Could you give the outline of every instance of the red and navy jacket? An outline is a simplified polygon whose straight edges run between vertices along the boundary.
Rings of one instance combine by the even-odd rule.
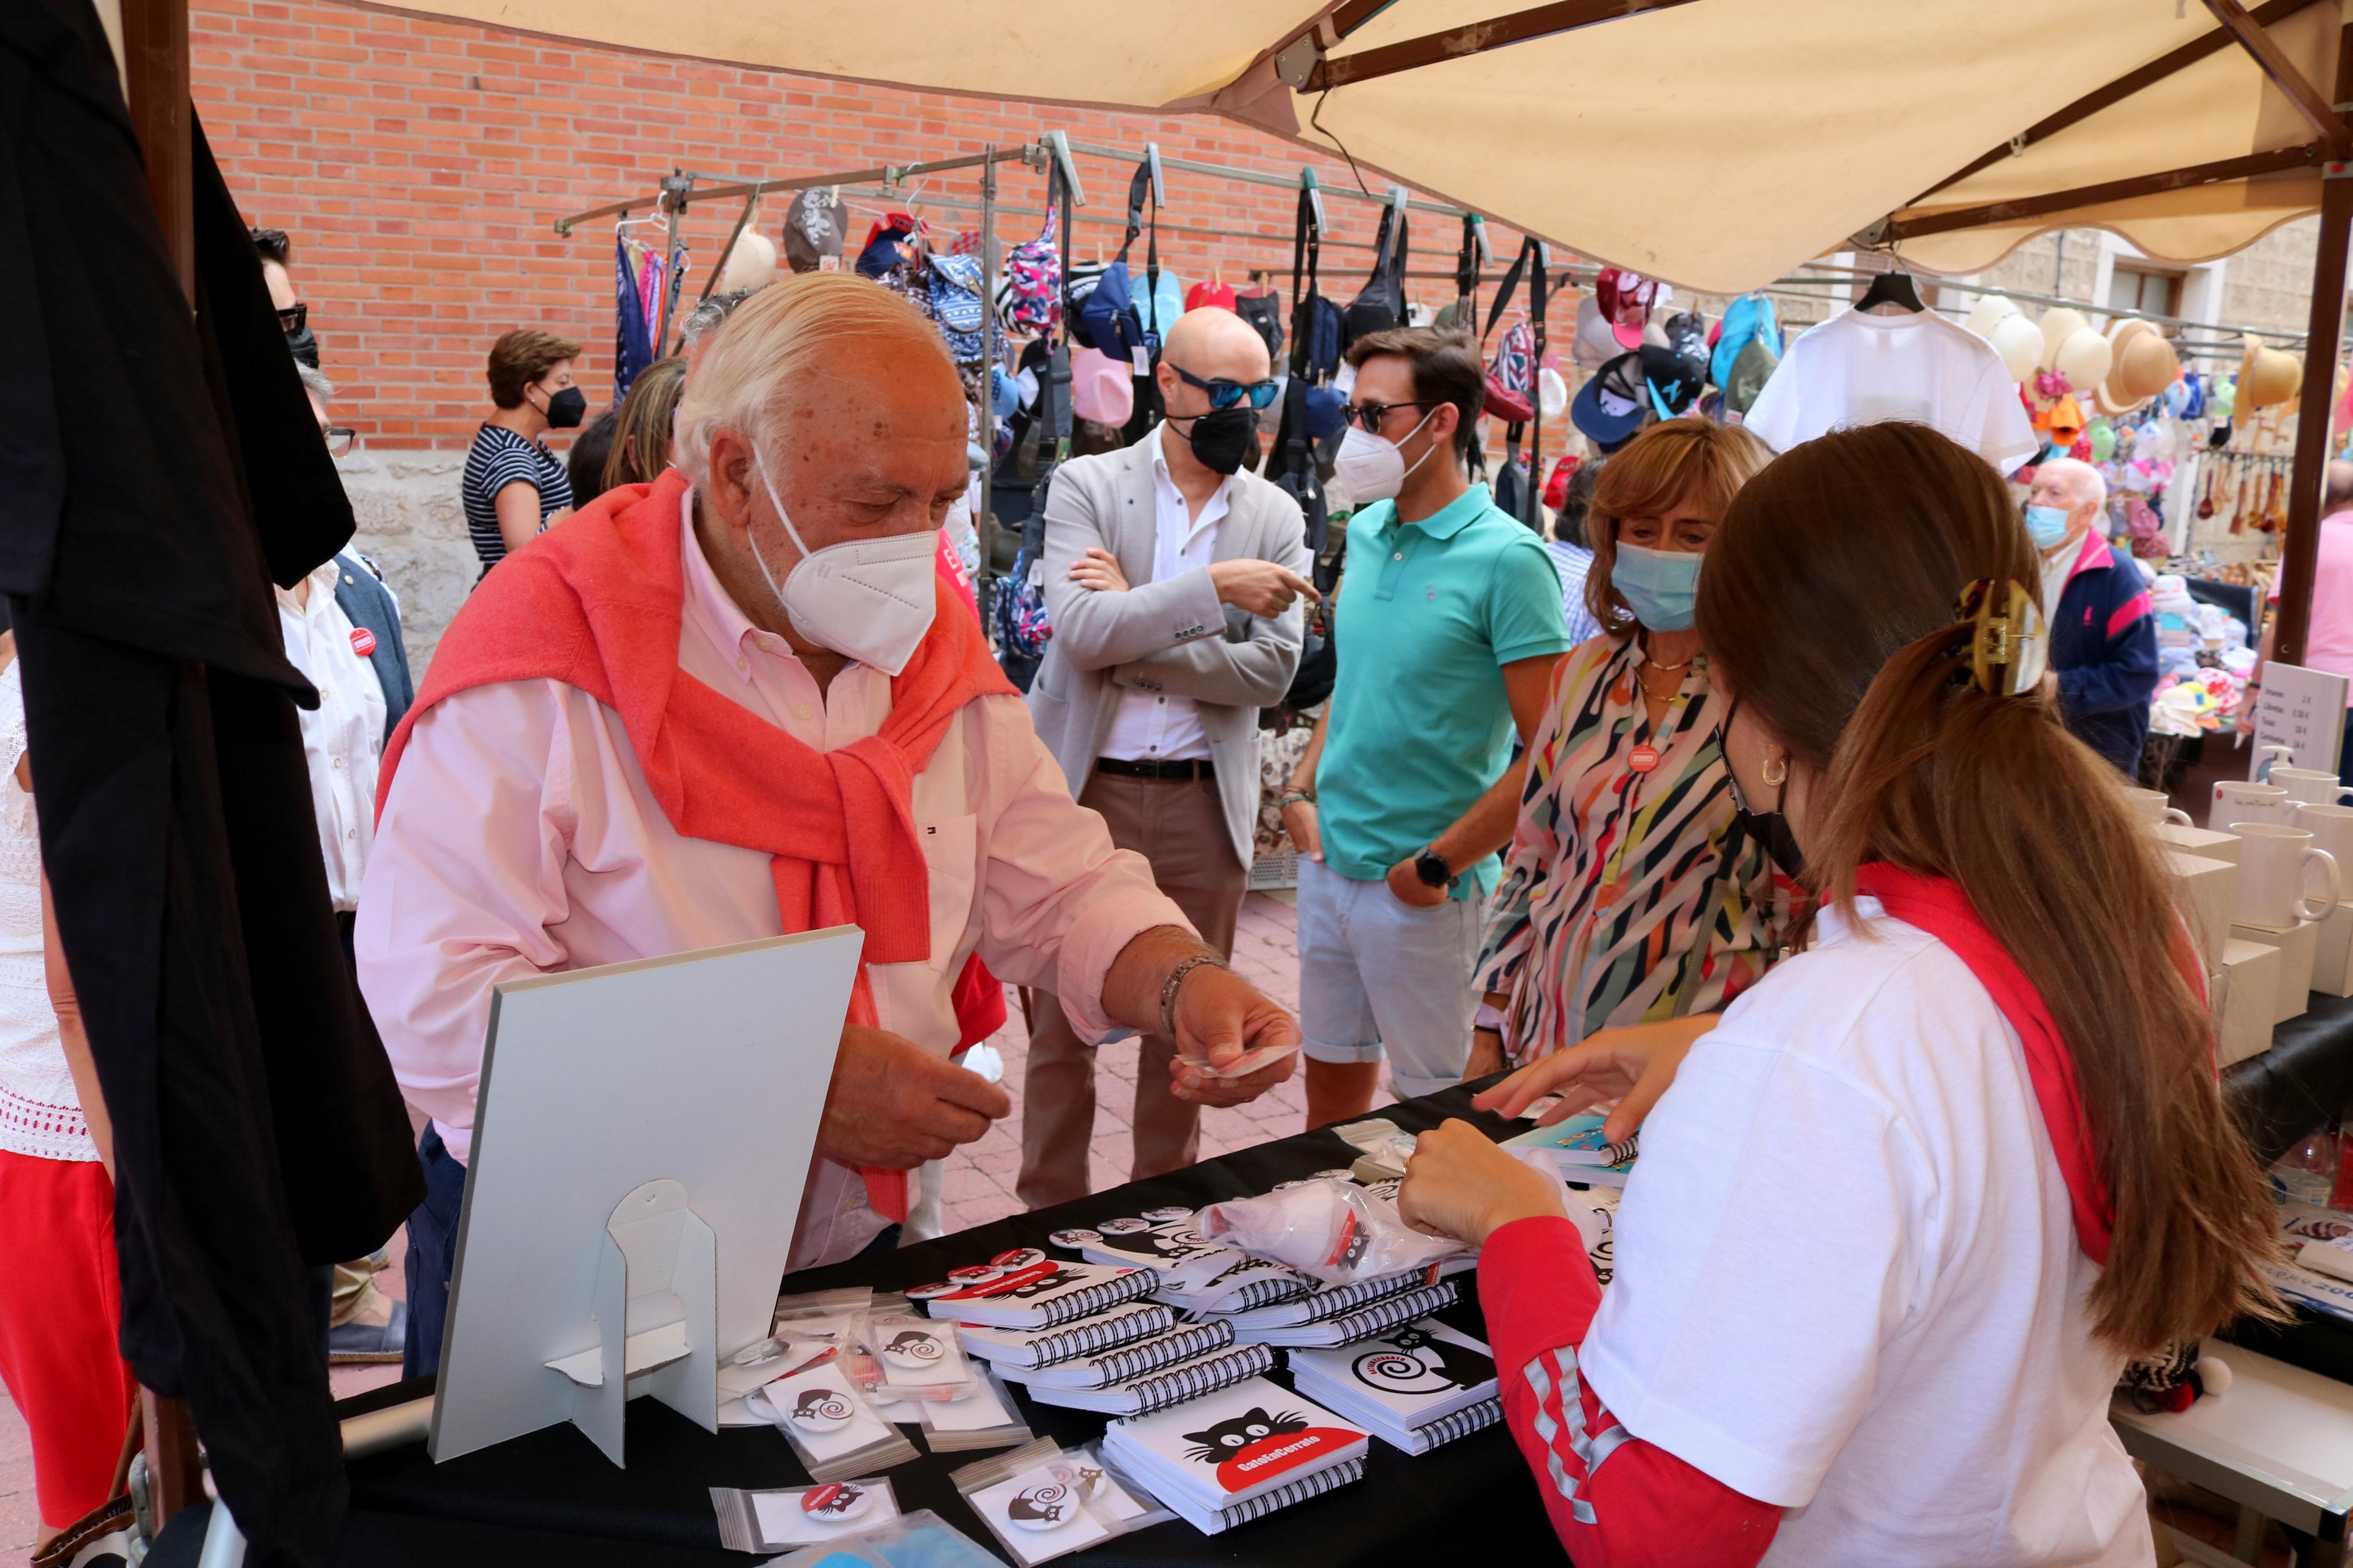
[[[2131,777],[2137,775],[2158,668],[2152,602],[2137,566],[2114,552],[2106,540],[2089,532],[2050,619],[2050,664],[2056,672],[2063,710],[2069,731]]]

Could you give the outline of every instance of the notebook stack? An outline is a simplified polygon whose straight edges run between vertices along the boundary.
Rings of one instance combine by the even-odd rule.
[[[1075,1246],[1089,1263],[1148,1269],[1157,1279],[1151,1299],[1187,1310],[1239,1310],[1285,1300],[1308,1291],[1314,1282],[1284,1266],[1205,1241],[1194,1227],[1192,1210],[1156,1211],[1143,1217],[1106,1220],[1097,1228],[1056,1233],[1057,1245]]]
[[[1209,1535],[1362,1479],[1368,1432],[1263,1378],[1255,1377],[1174,1409],[1112,1422],[1101,1447],[1105,1458],[1198,1529]]]
[[[1399,1327],[1455,1302],[1458,1289],[1451,1281],[1427,1282],[1421,1271],[1411,1271],[1343,1284],[1318,1287],[1304,1295],[1267,1306],[1219,1316],[1231,1323],[1237,1342],[1282,1346],[1341,1346]]]
[[[1496,1369],[1487,1345],[1437,1321],[1425,1319],[1388,1332],[1338,1347],[1293,1350],[1287,1360],[1297,1390],[1324,1403],[1401,1450],[1417,1456],[1502,1419]]]

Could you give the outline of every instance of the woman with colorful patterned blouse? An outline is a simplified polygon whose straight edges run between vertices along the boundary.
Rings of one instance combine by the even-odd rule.
[[[1701,558],[1731,496],[1767,461],[1768,450],[1742,428],[1684,417],[1652,426],[1609,460],[1598,480],[1587,525],[1594,559],[1587,582],[1587,604],[1602,630],[1560,660],[1543,721],[1534,736],[1517,826],[1485,929],[1479,973],[1486,998],[1471,1057],[1470,1076],[1525,1063],[1582,1043],[1599,1031],[1651,1024],[1687,1044],[1770,963],[1786,924],[1789,893],[1763,842],[1736,815],[1720,748],[1724,700],[1711,689],[1692,613]]]

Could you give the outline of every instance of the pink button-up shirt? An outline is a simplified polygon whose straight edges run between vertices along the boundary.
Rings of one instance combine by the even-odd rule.
[[[619,716],[575,687],[540,679],[480,686],[443,700],[417,721],[384,808],[359,906],[355,947],[362,986],[406,1099],[431,1118],[454,1156],[468,1158],[492,987],[501,981],[776,936],[783,931],[766,853],[677,834],[646,784]],[[1082,1033],[1098,1040],[1113,1030],[1098,1002],[1106,970],[1132,937],[1156,925],[1189,926],[1136,854],[1114,848],[1100,816],[1077,805],[1018,697],[998,695],[968,703],[913,783],[913,804],[928,865],[933,946],[928,961],[870,967],[880,1026],[944,1057],[958,1041],[951,989],[973,950],[1003,979],[1052,990]],[[877,734],[892,705],[889,677],[868,666],[849,665],[824,692],[783,638],[754,627],[712,574],[692,532],[691,492],[682,507],[681,669],[818,751]],[[854,1170],[818,1159],[804,1199],[791,1266],[807,1267],[850,1256],[883,1228]]]

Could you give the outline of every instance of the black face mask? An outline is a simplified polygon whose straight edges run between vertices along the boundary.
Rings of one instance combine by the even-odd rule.
[[[584,419],[586,405],[585,395],[577,386],[564,388],[550,397],[545,415],[551,428],[565,429],[579,426]]]
[[[314,333],[306,324],[298,331],[286,333],[288,345],[292,355],[297,361],[315,370],[321,367],[320,352]]]
[[[1190,430],[1177,432],[1188,440],[1195,457],[1207,468],[1221,475],[1233,475],[1255,451],[1258,413],[1246,405],[1192,416],[1176,416],[1167,421],[1173,428],[1180,419],[1190,424]]]
[[[1803,880],[1804,858],[1783,814],[1787,787],[1786,776],[1778,790],[1775,807],[1769,812],[1757,812],[1749,806],[1724,744],[1737,708],[1736,700],[1726,713],[1719,732],[1719,750],[1724,752],[1726,777],[1739,825],[1749,837],[1762,843],[1778,870],[1795,882]]]

